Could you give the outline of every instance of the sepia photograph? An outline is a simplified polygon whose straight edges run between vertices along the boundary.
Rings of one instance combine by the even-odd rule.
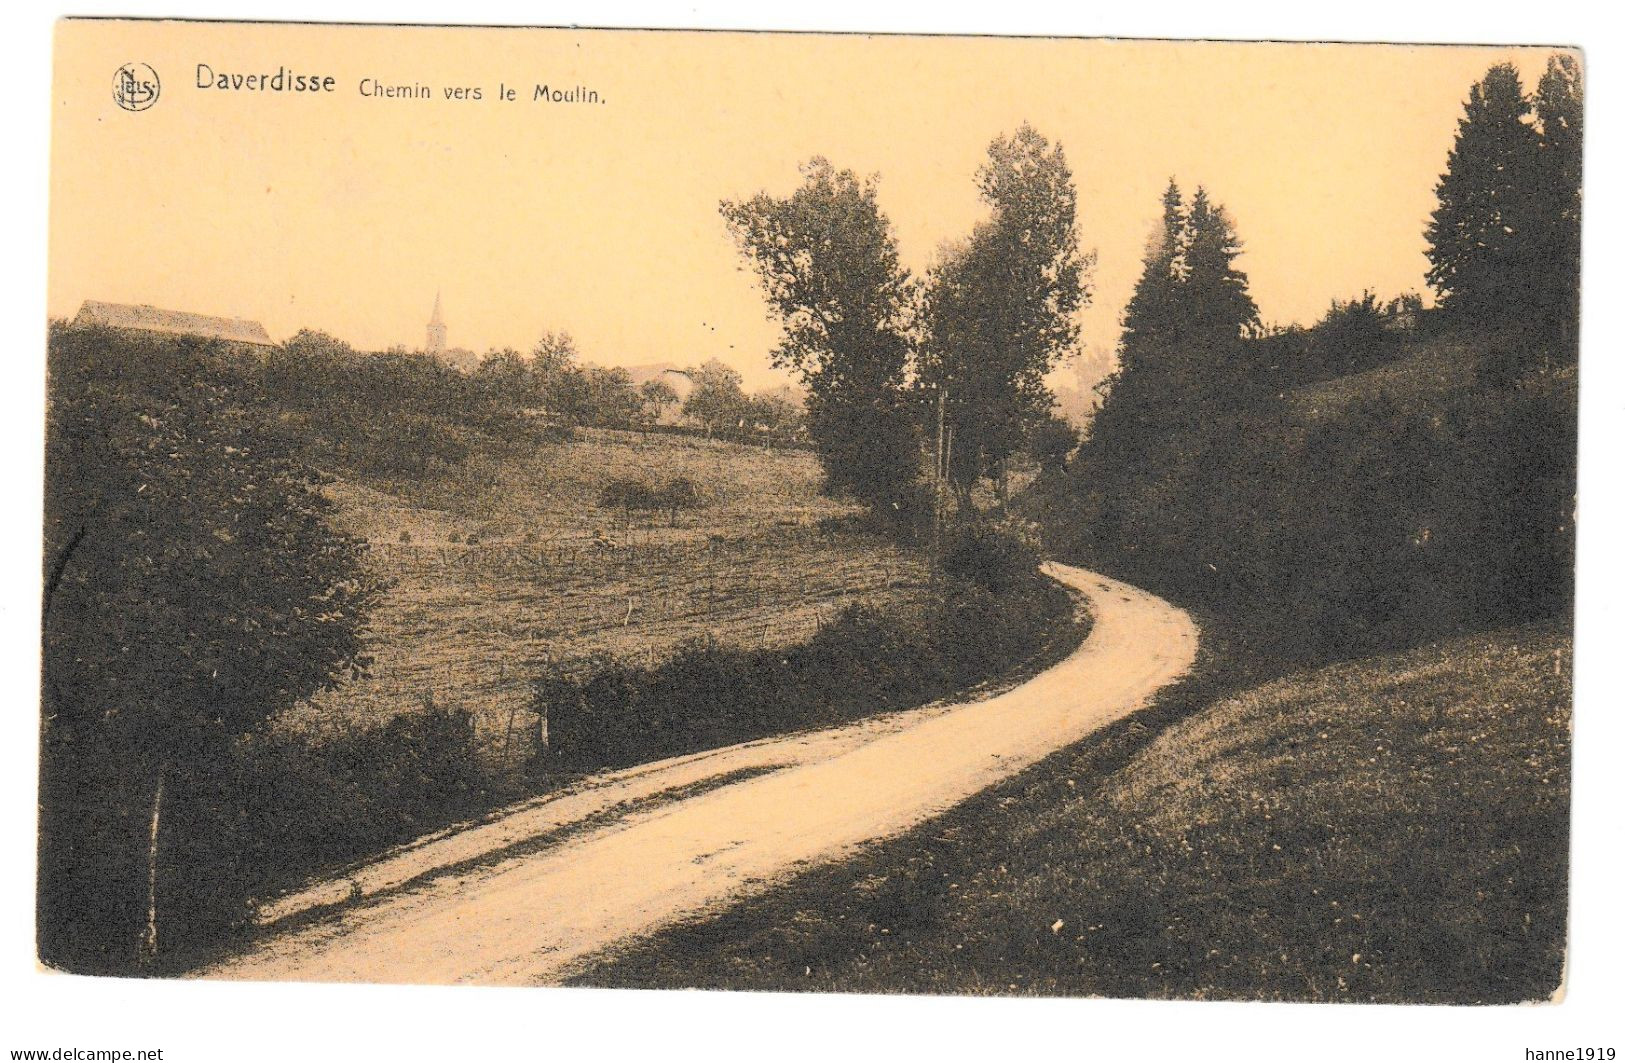
[[[56,23],[51,94],[34,960],[44,973],[173,982],[346,983],[1410,1005],[1554,1005],[1568,988],[1585,58],[1573,44],[1387,44],[69,19]]]

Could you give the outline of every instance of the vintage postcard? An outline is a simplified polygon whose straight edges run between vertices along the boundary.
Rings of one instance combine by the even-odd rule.
[[[76,974],[211,979],[1470,1004],[1550,1001],[1566,983],[1583,69],[1575,49],[293,24],[67,19],[56,27],[52,146],[37,945],[40,964]]]

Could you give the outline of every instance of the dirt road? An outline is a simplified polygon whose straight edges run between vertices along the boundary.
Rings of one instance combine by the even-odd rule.
[[[502,984],[557,983],[595,954],[674,922],[719,909],[811,865],[833,861],[867,843],[897,834],[1134,710],[1193,664],[1198,634],[1188,614],[1144,592],[1079,569],[1050,564],[1048,573],[1090,598],[1096,623],[1075,653],[1029,681],[986,700],[920,710],[821,732],[752,743],[610,775],[573,793],[537,800],[477,829],[441,835],[283,903],[286,912],[349,896],[357,899],[326,919],[267,937],[251,951],[198,972],[199,976],[237,979]]]

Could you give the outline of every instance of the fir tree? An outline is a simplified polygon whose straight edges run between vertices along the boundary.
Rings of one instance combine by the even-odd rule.
[[[1493,66],[1471,90],[1445,172],[1436,187],[1439,204],[1426,231],[1430,268],[1427,275],[1445,311],[1483,326],[1527,317],[1540,303],[1535,281],[1540,265],[1536,188],[1539,184],[1536,131],[1525,120],[1531,109],[1516,71],[1510,63]]]
[[[1542,282],[1541,301],[1547,324],[1565,349],[1571,346],[1577,324],[1581,243],[1581,203],[1583,111],[1583,94],[1579,65],[1573,55],[1552,55],[1538,84],[1534,104],[1539,130],[1539,185],[1535,199],[1541,243],[1536,278]]]
[[[1222,206],[1212,202],[1203,188],[1198,187],[1189,211],[1185,279],[1181,300],[1187,325],[1205,342],[1235,340],[1258,323],[1258,310],[1248,291],[1247,276],[1233,265],[1242,250],[1232,222]]]
[[[1173,337],[1178,325],[1177,303],[1183,268],[1186,214],[1182,196],[1175,180],[1171,178],[1162,198],[1162,218],[1148,245],[1142,274],[1125,311],[1119,350],[1119,366],[1126,370],[1139,364],[1149,349]]]

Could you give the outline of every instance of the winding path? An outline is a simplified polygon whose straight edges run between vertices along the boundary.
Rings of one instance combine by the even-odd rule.
[[[337,904],[329,918],[270,934],[245,953],[197,972],[198,976],[235,979],[551,985],[565,978],[595,954],[673,923],[722,908],[814,864],[836,861],[863,845],[898,834],[1135,710],[1192,666],[1198,630],[1186,613],[1138,589],[1080,569],[1050,563],[1045,571],[1088,597],[1095,618],[1091,634],[1072,655],[1024,683],[981,701],[921,709],[829,730],[770,739],[608,774],[567,793],[531,801],[486,824],[432,837],[342,877],[281,901],[265,914],[270,921],[321,905]]]

